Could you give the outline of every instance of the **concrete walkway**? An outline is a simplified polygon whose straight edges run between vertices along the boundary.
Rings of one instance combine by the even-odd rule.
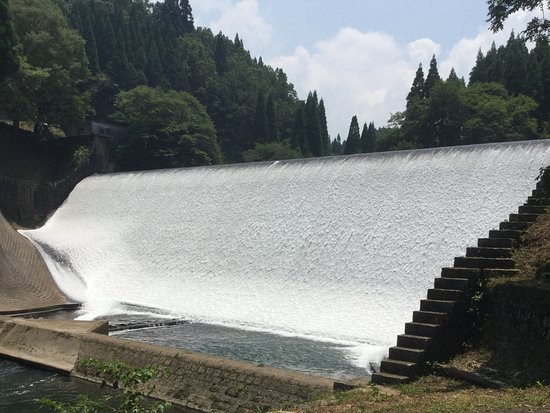
[[[75,307],[58,289],[43,259],[31,242],[14,230],[0,213],[0,314],[19,314],[31,312],[36,312]]]

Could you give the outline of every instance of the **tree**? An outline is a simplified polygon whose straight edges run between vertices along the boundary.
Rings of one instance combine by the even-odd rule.
[[[301,152],[303,157],[307,157],[309,154],[309,147],[306,134],[306,129],[304,117],[304,109],[301,104],[297,109],[295,115],[294,124],[291,143],[291,148],[299,148]]]
[[[243,157],[246,162],[250,162],[269,161],[289,159],[302,158],[300,150],[291,148],[287,142],[269,142],[267,143],[257,143],[254,148],[255,149],[248,150],[243,153]]]
[[[465,86],[462,80],[458,78],[453,68],[446,82],[438,82],[433,89],[427,107],[427,128],[426,135],[429,138],[423,141],[424,147],[439,146],[450,146],[462,144],[462,130],[465,119],[465,111],[462,99],[462,94]]]
[[[260,89],[257,96],[256,107],[253,126],[253,142],[267,142],[269,139],[269,131],[268,120],[266,112],[266,103],[264,91]]]
[[[477,55],[475,65],[472,69],[470,73],[470,77],[469,82],[470,84],[484,82],[488,82],[487,70],[485,61],[485,57],[480,48]]]
[[[120,170],[136,170],[216,164],[222,161],[221,151],[216,141],[216,131],[206,109],[196,98],[185,92],[139,86],[126,92],[120,92],[117,96],[115,104],[116,110],[112,118],[129,125],[126,136],[117,150],[118,156],[117,163]]]
[[[368,126],[365,122],[361,136],[361,152],[366,153],[370,153],[375,152],[376,148],[376,131],[375,127],[374,122],[370,122]]]
[[[340,134],[338,134],[336,139],[332,141],[332,144],[331,151],[333,155],[342,155],[343,153],[343,147],[341,139]]]
[[[466,116],[463,126],[465,143],[482,143],[534,139],[537,135],[537,125],[536,120],[532,115],[537,106],[535,100],[523,95],[511,96],[503,85],[496,83],[477,83],[465,89],[463,99]]]
[[[529,52],[523,40],[515,37],[514,33],[512,31],[506,46],[504,56],[504,83],[510,93],[517,95],[518,94],[526,94],[528,91],[528,87],[527,83],[528,79]]]
[[[228,40],[223,35],[220,31],[216,37],[216,41],[214,53],[214,58],[216,66],[217,71],[219,75],[223,75],[227,69],[227,58],[228,54],[226,41]]]
[[[14,121],[25,120],[33,120],[35,125],[35,132],[40,133],[50,125],[56,125],[67,131],[73,124],[82,121],[91,110],[89,93],[81,92],[81,83],[89,77],[88,61],[86,56],[84,39],[75,30],[70,28],[60,10],[47,0],[38,2],[31,0],[17,0],[12,3],[12,9],[16,32],[22,46],[21,68],[15,77],[5,82],[2,86],[4,98],[0,102],[0,108],[6,111]]]
[[[319,118],[318,97],[316,92],[309,92],[304,109],[304,115],[305,129],[309,150],[312,155],[317,157],[322,155],[322,148],[323,146]]]
[[[526,29],[522,32],[526,38],[533,41],[543,39],[549,40],[550,34],[550,20],[544,16],[544,9],[550,9],[550,0],[488,0],[488,22],[490,23],[492,31],[496,32],[503,29],[504,21],[512,14],[521,10],[532,11],[540,8],[543,12],[543,18],[534,17],[527,25]]]
[[[13,27],[11,15],[9,7],[9,0],[0,0],[0,56],[3,56],[0,60],[0,82],[7,77],[15,74],[19,66],[18,41]]]
[[[440,76],[438,72],[437,63],[435,55],[434,54],[430,62],[430,67],[424,84],[423,95],[425,98],[429,98],[431,91],[436,84],[441,80]]]
[[[407,96],[407,108],[413,100],[419,100],[423,99],[424,95],[424,75],[423,70],[421,62],[416,72],[414,80],[408,95]]]
[[[270,142],[277,141],[279,140],[278,124],[277,113],[274,99],[273,94],[270,93],[268,96],[266,106],[266,113],[268,133],[268,138]]]
[[[347,155],[348,154],[355,154],[361,152],[361,145],[359,127],[357,116],[353,116],[351,122],[349,131],[347,139],[344,145],[343,153]]]
[[[331,152],[331,145],[330,136],[328,130],[326,114],[325,106],[322,98],[319,103],[318,110],[318,116],[320,128],[322,145],[321,152],[322,155],[329,155]]]

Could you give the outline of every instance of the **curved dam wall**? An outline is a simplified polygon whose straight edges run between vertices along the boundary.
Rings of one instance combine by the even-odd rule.
[[[34,311],[42,311],[62,308],[69,305],[66,298],[57,287],[42,257],[30,241],[16,232],[0,213],[0,314],[13,314]]]
[[[524,202],[541,167],[550,163],[550,141],[533,141],[305,160],[93,176],[80,182],[65,203],[41,229],[21,232],[39,247],[60,289],[70,297],[84,303],[85,318],[123,312],[126,304],[146,307],[191,320],[306,337],[317,340],[353,344],[356,364],[368,368],[369,362],[380,361],[440,269],[451,264],[453,258]]]

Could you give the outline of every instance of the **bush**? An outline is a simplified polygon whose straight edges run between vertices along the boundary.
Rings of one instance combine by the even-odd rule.
[[[98,400],[92,399],[84,395],[79,395],[73,404],[57,402],[49,399],[40,399],[36,401],[41,405],[57,413],[76,413],[80,412],[93,413],[105,412],[136,413],[162,413],[172,406],[167,402],[158,402],[152,403],[146,399],[154,390],[155,386],[150,382],[165,374],[167,369],[154,366],[139,368],[134,368],[125,363],[117,362],[105,362],[93,359],[83,360],[82,365],[94,369],[98,377],[102,379],[102,386],[110,383],[114,388],[122,391],[121,397],[106,396]]]

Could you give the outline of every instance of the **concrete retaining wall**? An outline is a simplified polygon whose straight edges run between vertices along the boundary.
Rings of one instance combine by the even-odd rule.
[[[156,397],[200,411],[212,411],[237,412],[255,411],[269,407],[280,408],[290,404],[303,402],[333,391],[334,382],[330,380],[267,367],[259,367],[252,364],[176,349],[167,348],[114,337],[109,337],[96,334],[88,334],[82,337],[79,353],[73,375],[81,378],[98,380],[93,369],[81,366],[78,362],[90,358],[125,362],[132,366],[140,367],[155,365],[168,367],[168,373],[156,383],[157,387]]]
[[[46,265],[41,256],[31,242],[16,232],[0,213],[0,314],[11,314],[50,309],[58,309],[70,306],[66,298],[59,290],[55,284]]]
[[[168,367],[167,374],[156,381],[156,390],[153,396],[179,405],[206,412],[216,411],[227,412],[254,412],[271,408],[283,408],[288,405],[308,401],[333,391],[334,384],[332,380],[216,357],[183,350],[168,348],[105,335],[90,331],[106,331],[105,324],[51,320],[28,320],[0,317],[0,355],[6,357],[71,374],[76,377],[92,381],[102,381],[93,368],[82,366],[81,361],[92,358],[110,362],[124,362],[134,367],[142,367],[154,365]]]

